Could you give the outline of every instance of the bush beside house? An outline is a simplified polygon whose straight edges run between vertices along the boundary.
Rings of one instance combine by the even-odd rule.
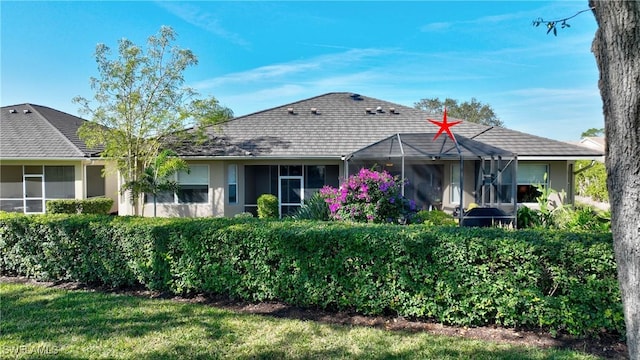
[[[108,214],[115,200],[108,198],[91,198],[89,199],[69,199],[51,200],[47,201],[45,205],[47,213],[52,214]]]
[[[257,209],[258,217],[262,219],[277,218],[279,217],[279,205],[278,198],[271,194],[263,194],[258,197],[257,202]]]
[[[584,335],[595,334],[603,330],[623,333],[624,323],[610,233],[570,233],[561,231],[485,229],[424,226],[392,226],[335,222],[273,221],[246,218],[234,219],[150,219],[123,217],[63,215],[23,216],[2,214],[0,218],[0,272],[5,275],[22,275],[45,280],[71,280],[117,287],[141,284],[150,289],[180,293],[211,293],[252,301],[279,300],[294,305],[346,310],[369,314],[387,314],[436,320],[443,323],[469,326],[495,324],[512,327],[533,327]]]

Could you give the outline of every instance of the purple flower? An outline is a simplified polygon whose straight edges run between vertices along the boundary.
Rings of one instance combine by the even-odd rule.
[[[391,187],[391,184],[387,182],[381,182],[379,186],[379,190],[384,193],[385,192]]]

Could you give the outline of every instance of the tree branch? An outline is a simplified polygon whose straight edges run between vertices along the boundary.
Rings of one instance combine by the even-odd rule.
[[[546,24],[547,30],[547,34],[553,31],[554,36],[557,36],[557,25],[560,24],[561,28],[567,28],[571,26],[567,21],[577,16],[582,13],[596,9],[592,7],[588,9],[582,10],[571,16],[564,18],[553,20],[545,20],[540,17],[532,22],[532,25],[536,27],[540,26],[542,24]]]

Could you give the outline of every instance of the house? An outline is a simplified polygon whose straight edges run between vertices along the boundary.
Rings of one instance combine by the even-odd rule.
[[[277,195],[282,215],[290,214],[300,207],[305,200],[325,185],[338,186],[341,180],[363,167],[385,170],[407,180],[402,192],[422,209],[440,209],[451,212],[459,207],[466,208],[473,203],[486,207],[496,207],[512,213],[521,204],[536,206],[536,186],[550,187],[560,192],[553,201],[573,204],[574,161],[582,159],[596,159],[604,155],[602,151],[535,136],[504,128],[464,122],[452,128],[456,143],[445,134],[434,139],[439,128],[427,120],[442,120],[442,114],[429,114],[416,109],[353,93],[337,92],[322,95],[235,118],[205,130],[208,136],[205,142],[177,142],[169,145],[190,164],[190,171],[176,173],[175,178],[182,188],[175,194],[160,194],[157,200],[158,216],[231,216],[244,212],[257,213],[257,197],[265,193]],[[47,107],[29,104],[2,107],[0,122],[0,210],[32,213],[44,212],[46,200],[106,196],[115,199],[113,210],[124,216],[134,211],[127,198],[119,195],[119,183],[110,163],[99,156],[99,150],[88,149],[77,135],[77,130],[87,120]],[[153,213],[151,197],[144,198],[145,215]]]
[[[112,211],[117,211],[118,187],[116,174],[103,177],[104,168],[109,166],[104,160],[99,158],[99,151],[88,149],[84,142],[79,139],[76,131],[86,120],[48,107],[30,104],[19,104],[0,108],[0,210],[7,211],[31,213],[41,213],[45,211],[46,200],[59,199],[82,199],[94,197],[107,196],[115,200]]]
[[[442,120],[442,114],[429,114],[413,108],[353,93],[334,92],[238,117],[207,129],[208,137],[204,143],[181,142],[169,144],[190,164],[191,172],[177,174],[176,179],[181,185],[180,193],[159,195],[157,209],[159,216],[231,216],[244,212],[256,213],[258,196],[265,193],[277,195],[282,215],[290,214],[315,192],[326,185],[337,186],[342,179],[364,167],[386,170],[408,180],[402,192],[422,209],[441,209],[451,212],[457,207],[467,208],[472,202],[482,206],[505,208],[513,213],[518,204],[536,205],[535,186],[551,187],[559,192],[554,201],[573,203],[574,160],[594,159],[604,155],[600,151],[503,128],[464,122],[451,128],[456,138],[456,144],[445,134],[434,140],[438,128],[426,119]],[[132,214],[131,206],[124,199],[120,199],[119,214]],[[151,202],[147,197],[145,214],[152,213]]]
[[[578,145],[580,145],[592,149],[605,153],[605,148],[606,144],[605,137],[584,137],[579,141]],[[604,155],[596,160],[600,162],[604,162]]]

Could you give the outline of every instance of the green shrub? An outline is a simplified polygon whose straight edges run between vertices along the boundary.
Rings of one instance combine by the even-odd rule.
[[[453,216],[443,211],[439,210],[434,210],[430,211],[424,210],[420,210],[415,216],[413,220],[414,223],[430,225],[431,226],[457,226],[458,224]]]
[[[75,214],[79,213],[78,201],[74,199],[66,199],[62,200],[50,200],[46,202],[45,207],[47,213],[52,214]]]
[[[606,182],[607,180],[606,169],[603,163],[595,162],[592,167],[590,161],[586,160],[578,160],[575,165],[576,170],[578,170],[591,166],[583,171],[578,172],[575,179],[576,185],[576,191],[578,195],[592,198],[594,201],[607,202],[609,199]]]
[[[114,201],[110,198],[93,198],[89,199],[72,199],[50,200],[46,201],[46,212],[50,214],[107,214],[109,213]]]
[[[519,206],[517,212],[517,228],[522,229],[529,228],[533,228],[540,227],[542,224],[540,212],[534,209],[532,209],[526,206]]]
[[[611,223],[610,214],[604,212],[600,212],[590,207],[578,207],[574,208],[570,207],[564,207],[555,213],[554,214],[554,223],[557,228],[562,229],[576,231],[610,231]]]
[[[329,220],[329,208],[323,196],[318,192],[316,192],[308,199],[292,217],[297,220],[314,220],[325,221]]]
[[[539,328],[579,335],[597,335],[604,331],[624,333],[624,323],[611,234],[600,232],[571,232],[541,229],[516,231],[503,229],[414,226],[395,226],[354,223],[211,218],[193,219],[167,219],[74,215],[28,215],[0,214],[0,274],[16,274],[50,280],[70,280],[118,286],[140,283],[150,289],[180,293],[201,293],[220,294],[249,301],[279,300],[294,305],[346,310],[367,314],[387,314],[436,320],[448,324],[474,326],[494,324],[511,327]]]
[[[81,213],[86,214],[109,214],[111,208],[114,202],[114,200],[110,198],[101,198],[93,198],[81,200]]]
[[[258,218],[262,219],[275,218],[279,218],[279,205],[278,198],[271,194],[263,194],[258,197],[257,202],[258,210],[257,208],[258,214]]]

